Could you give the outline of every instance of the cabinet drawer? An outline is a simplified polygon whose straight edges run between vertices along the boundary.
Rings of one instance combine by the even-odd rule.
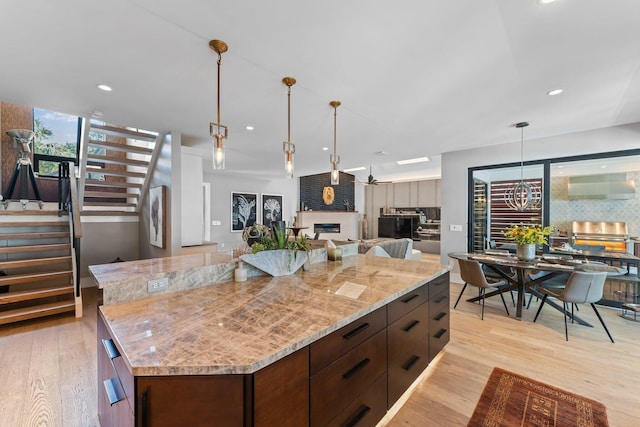
[[[449,292],[449,286],[450,280],[449,271],[441,276],[433,280],[428,283],[429,290],[428,292],[430,300],[440,294],[444,292]]]
[[[314,374],[358,345],[374,335],[381,330],[386,327],[386,311],[384,306],[372,312],[344,327],[337,330],[315,342],[310,345],[310,373]]]
[[[387,410],[386,403],[386,398],[387,376],[384,372],[367,390],[366,392],[359,396],[333,419],[328,425],[330,427],[372,427],[376,426],[378,422],[385,415]]]
[[[449,341],[450,335],[450,329],[448,327],[437,329],[430,334],[429,341],[429,361],[433,360],[433,359],[444,347]]]
[[[385,372],[387,367],[387,356],[386,331],[382,330],[374,336],[346,354],[313,376],[310,381],[310,397],[311,426],[324,426],[370,386],[372,382]]]
[[[391,302],[387,305],[388,313],[388,322],[391,323],[395,321],[424,302],[428,300],[428,284],[427,284],[410,292]]]
[[[388,326],[388,407],[392,406],[395,402],[428,365],[429,361],[429,303],[426,302]]]

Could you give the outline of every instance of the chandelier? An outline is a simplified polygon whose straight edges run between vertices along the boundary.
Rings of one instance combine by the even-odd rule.
[[[540,205],[542,190],[535,184],[524,181],[524,152],[523,148],[524,134],[524,128],[530,125],[528,122],[520,122],[514,126],[521,129],[521,158],[520,167],[521,177],[520,181],[513,186],[507,189],[504,194],[504,201],[511,209],[520,211],[529,210],[535,210],[540,209]]]
[[[210,122],[210,134],[213,139],[213,170],[225,170],[225,154],[222,140],[227,139],[228,133],[227,127],[221,123],[220,116],[220,76],[221,60],[222,54],[228,50],[228,47],[226,43],[220,40],[211,40],[209,43],[209,47],[218,54],[217,67],[217,122]]]
[[[330,176],[331,178],[331,185],[339,185],[339,174],[338,165],[340,161],[340,157],[336,154],[336,134],[337,112],[337,107],[341,105],[341,101],[332,101],[328,104],[334,109],[334,137],[333,154],[330,154],[331,170]]]
[[[285,155],[285,176],[289,178],[294,178],[294,161],[293,156],[295,152],[295,144],[290,141],[290,103],[291,87],[296,83],[296,79],[292,77],[284,77],[282,81],[287,87],[288,104],[287,135],[287,140],[283,142],[283,151]]]

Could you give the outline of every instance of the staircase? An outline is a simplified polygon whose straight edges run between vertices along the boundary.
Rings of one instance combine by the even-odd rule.
[[[81,156],[79,190],[79,196],[81,204],[81,215],[99,215],[103,216],[118,215],[137,215],[140,209],[140,203],[148,190],[150,172],[155,166],[159,153],[160,142],[164,135],[93,123],[89,123],[83,131],[83,152]]]
[[[3,212],[0,216],[0,278],[0,325],[30,319],[68,312],[75,312],[77,318],[82,316],[82,306],[81,297],[74,282],[75,265],[71,240],[69,217],[65,214],[59,217],[57,211],[17,211],[15,212]]]

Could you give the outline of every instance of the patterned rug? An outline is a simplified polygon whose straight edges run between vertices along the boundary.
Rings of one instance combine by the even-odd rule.
[[[499,368],[494,368],[472,416],[467,426],[490,426],[494,427],[503,426],[593,427],[599,427],[608,426],[605,406],[599,402],[547,385]]]

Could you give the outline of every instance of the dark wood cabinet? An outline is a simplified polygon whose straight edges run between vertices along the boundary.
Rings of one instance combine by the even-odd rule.
[[[383,329],[375,335],[345,354],[311,377],[310,384],[310,406],[311,426],[325,426],[340,412],[353,402],[355,398],[364,393],[374,380],[387,372],[387,355],[386,334]]]
[[[387,323],[387,315],[385,306],[374,311],[347,325],[318,340],[310,345],[310,370],[312,375],[325,367],[329,364],[377,333],[386,327]]]
[[[443,348],[449,341],[450,337],[450,305],[449,272],[432,281],[429,287],[429,360],[430,362]]]
[[[379,420],[383,418],[387,411],[386,405],[387,387],[387,375],[383,372],[365,391],[365,392],[358,396],[332,420],[328,424],[329,427],[343,427],[347,426],[358,427],[373,427],[377,425]]]
[[[253,375],[253,400],[253,407],[252,420],[246,424],[261,427],[279,426],[284,427],[295,427],[307,425],[309,418],[309,347],[305,347],[298,351],[260,370]]]
[[[429,305],[426,301],[410,311],[390,325],[387,330],[388,336],[388,407],[390,408],[428,365],[429,361]]]

